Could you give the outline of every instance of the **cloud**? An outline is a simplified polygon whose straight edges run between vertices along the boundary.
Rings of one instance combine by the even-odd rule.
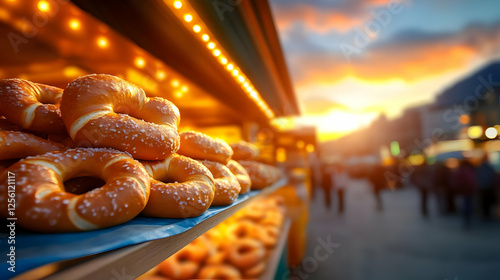
[[[295,83],[299,86],[305,83],[319,83],[332,82],[349,76],[367,80],[382,80],[401,79],[407,81],[411,81],[430,76],[437,75],[468,66],[476,59],[488,59],[499,58],[500,50],[500,22],[489,25],[471,25],[455,33],[446,33],[404,32],[384,42],[371,45],[364,49],[361,55],[353,54],[350,63],[343,54],[338,52],[316,52],[318,51],[294,53],[289,56],[290,67]],[[412,34],[416,36],[408,36]]]
[[[335,1],[329,0],[317,0],[313,1],[293,0],[274,0],[272,4],[277,26],[280,31],[284,31],[289,29],[298,24],[304,25],[309,29],[317,32],[324,33],[333,30],[344,32],[348,31],[353,27],[361,24],[365,21],[371,18],[370,12],[374,9],[387,5],[392,2],[401,2],[409,0],[403,0],[399,1],[395,0],[340,0]]]

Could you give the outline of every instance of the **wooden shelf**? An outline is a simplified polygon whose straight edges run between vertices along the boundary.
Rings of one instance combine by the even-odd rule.
[[[284,221],[280,237],[276,246],[270,255],[269,259],[267,260],[267,264],[266,268],[264,272],[259,279],[264,280],[271,280],[275,278],[275,275],[283,252],[288,239],[288,235],[291,225],[291,219],[288,218]]]
[[[262,190],[260,193],[225,210],[220,212],[196,225],[185,232],[162,239],[154,240],[106,252],[83,258],[50,264],[28,271],[13,278],[17,280],[32,279],[82,279],[107,280],[111,279],[122,280],[135,279],[188,244],[192,241],[242,208],[255,199],[269,194],[286,184],[286,177],[272,186]]]

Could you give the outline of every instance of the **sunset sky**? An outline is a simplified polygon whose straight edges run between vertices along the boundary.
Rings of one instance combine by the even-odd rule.
[[[431,102],[436,94],[456,81],[487,63],[500,58],[500,1],[496,0],[294,0],[270,0],[291,76],[303,115],[300,121],[318,126],[321,141],[339,136],[369,124],[381,111],[391,117],[397,117],[405,108]]]

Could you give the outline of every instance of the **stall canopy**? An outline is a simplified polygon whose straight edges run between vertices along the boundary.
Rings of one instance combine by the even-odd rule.
[[[168,5],[174,1],[148,0],[149,1],[121,0],[118,5],[115,1],[85,0],[72,0],[75,4],[111,27],[186,77],[239,115],[239,120],[265,122],[269,119],[248,96],[237,81],[230,78],[231,74],[219,65],[218,61],[210,55],[206,55],[206,47],[194,36],[192,31],[186,28]],[[190,5],[208,27],[225,50],[256,88],[275,116],[287,116],[300,114],[285,63],[269,5],[267,1],[219,1],[189,1]]]

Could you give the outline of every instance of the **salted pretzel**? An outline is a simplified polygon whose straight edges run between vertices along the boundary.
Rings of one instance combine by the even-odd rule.
[[[232,159],[237,160],[252,160],[256,158],[259,154],[260,152],[257,146],[245,141],[239,141],[239,142],[231,144],[230,145],[233,151],[233,154]]]
[[[245,161],[241,160],[237,162],[239,163],[245,168],[248,173],[250,177],[251,183],[251,190],[257,190],[265,188],[277,182],[282,176],[280,170],[273,166],[258,162],[254,161]]]
[[[130,153],[134,158],[146,160],[161,160],[176,152],[179,146],[179,137],[177,131],[180,116],[177,107],[171,102],[162,98],[148,98],[142,89],[115,76],[100,74],[93,74],[80,77],[68,85],[64,92],[61,103],[61,115],[70,136],[79,145],[95,147],[109,147]]]
[[[0,115],[5,117],[8,121],[17,125],[25,129],[31,130],[48,134],[57,134],[64,133],[66,130],[61,118],[59,106],[63,90],[59,88],[15,78],[0,80]]]
[[[161,161],[141,161],[152,178],[151,183],[151,194],[147,205],[143,211],[144,215],[148,216],[166,218],[182,218],[195,217],[200,215],[206,211],[212,203],[215,191],[214,186],[214,180],[210,171],[203,165],[197,161],[187,157],[174,154]]]
[[[47,140],[28,133],[13,131],[6,131],[0,130],[0,160],[18,159],[22,159],[28,156],[40,155],[52,151],[63,151],[67,149],[64,145]]]
[[[178,153],[195,159],[204,160],[214,161],[219,163],[226,164],[230,160],[233,153],[232,149],[227,143],[220,139],[214,138],[202,133],[198,132],[191,131],[188,131],[180,133],[180,139],[181,144]]]
[[[17,222],[20,226],[30,230],[44,232],[63,232],[92,230],[112,226],[126,222],[138,215],[144,208],[148,199],[150,178],[143,166],[129,155],[122,152],[110,149],[72,149],[61,152],[57,151],[24,159],[11,166],[0,177],[0,207],[2,216],[7,217],[8,191],[8,174],[15,174],[16,186],[16,212]],[[105,185],[82,194],[69,193],[65,189],[64,182],[69,179],[82,176],[88,176],[99,177],[105,181]]]
[[[251,181],[248,173],[245,168],[240,165],[237,161],[231,160],[226,165],[233,174],[237,179],[240,185],[241,191],[240,189],[240,194],[244,194],[250,191],[251,187]]]
[[[239,184],[237,179],[226,166],[217,162],[210,161],[206,160],[201,160],[200,162],[209,169],[212,174],[214,178],[215,188],[215,194],[214,199],[212,203],[213,206],[222,206],[229,205],[234,202],[237,198],[240,192],[241,188]]]

